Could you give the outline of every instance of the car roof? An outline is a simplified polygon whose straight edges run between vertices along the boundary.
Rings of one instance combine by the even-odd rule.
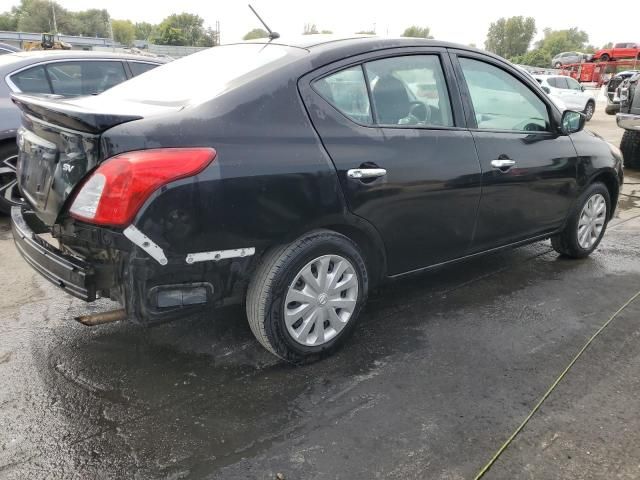
[[[258,39],[240,43],[248,43],[271,44],[304,49],[310,53],[318,56],[322,56],[324,61],[331,62],[347,57],[384,49],[410,47],[434,47],[455,49],[478,53],[507,62],[503,58],[486,51],[460,44],[433,39],[406,37],[395,38],[389,37],[380,37],[372,35],[355,35],[347,36],[316,34],[288,37],[281,37],[272,41],[268,39]]]
[[[160,64],[166,63],[165,59],[148,56],[114,52],[109,52],[73,50],[39,50],[37,51],[23,51],[11,53],[0,56],[0,71],[7,73],[19,68],[34,64],[48,61],[93,59],[107,59],[143,61]]]

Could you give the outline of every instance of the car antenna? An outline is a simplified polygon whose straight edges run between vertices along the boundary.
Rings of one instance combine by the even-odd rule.
[[[271,30],[268,26],[259,15],[256,11],[251,5],[252,4],[248,4],[248,5],[251,10],[263,25],[265,27],[269,34],[269,38],[270,40],[274,40],[278,38],[280,38],[280,34]]]

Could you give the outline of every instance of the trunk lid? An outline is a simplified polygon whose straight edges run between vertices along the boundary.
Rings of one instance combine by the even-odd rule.
[[[56,222],[69,196],[82,179],[102,161],[100,142],[101,133],[112,127],[123,123],[141,119],[148,115],[161,111],[166,112],[167,108],[141,105],[130,102],[111,102],[107,105],[98,96],[73,99],[56,99],[19,94],[12,94],[13,102],[23,111],[23,125],[18,132],[18,143],[19,151],[17,173],[18,183],[23,196],[33,208],[37,216],[47,225],[51,226]]]

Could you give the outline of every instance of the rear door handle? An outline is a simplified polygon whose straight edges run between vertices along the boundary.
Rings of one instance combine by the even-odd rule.
[[[347,177],[355,179],[363,179],[381,177],[386,175],[387,173],[386,169],[380,168],[360,168],[358,169],[349,169],[347,172]]]
[[[508,170],[515,165],[516,161],[509,159],[497,159],[491,161],[491,166],[504,172]]]

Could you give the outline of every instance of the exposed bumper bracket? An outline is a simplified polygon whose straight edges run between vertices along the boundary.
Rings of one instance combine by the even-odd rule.
[[[241,258],[251,256],[255,254],[255,248],[252,247],[248,248],[234,249],[193,253],[187,254],[186,263],[190,264],[199,262],[210,261],[217,261],[234,258]]]
[[[130,225],[122,232],[128,239],[147,253],[161,265],[163,266],[167,265],[168,261],[162,249],[134,225]]]

